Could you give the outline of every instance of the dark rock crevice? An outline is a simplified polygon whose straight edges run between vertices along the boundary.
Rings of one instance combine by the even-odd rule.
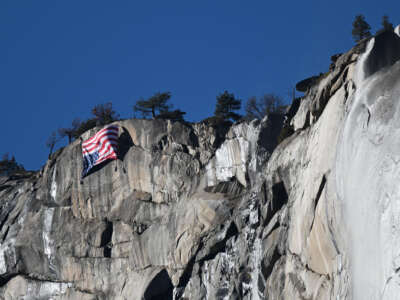
[[[8,219],[9,216],[11,212],[11,210],[8,210],[8,212],[6,212],[3,216],[2,220],[0,224],[0,232],[2,231],[3,227]],[[4,238],[3,239],[4,241]]]
[[[1,275],[0,278],[0,287],[2,287],[6,285],[9,281],[19,275],[20,275],[22,274],[14,273],[7,273],[9,274]]]
[[[12,188],[12,185],[11,185],[4,184],[0,185],[0,192],[7,189]]]
[[[289,250],[287,250],[287,254],[291,256],[295,261],[296,264],[305,270],[321,277],[327,278],[327,275],[322,274],[317,272],[309,267],[309,265],[302,262],[301,258],[298,254],[294,253]]]
[[[205,188],[205,191],[211,193],[222,193],[230,195],[236,196],[241,194],[245,188],[236,178],[235,176],[230,179],[230,181],[223,182],[219,182],[218,184],[213,186],[209,186]]]
[[[266,215],[264,225],[267,225],[272,218],[288,201],[288,194],[285,187],[283,182],[281,181],[272,186],[272,199],[269,201],[268,206],[267,214]]]
[[[324,174],[321,180],[321,184],[320,182],[319,188],[314,202],[315,203],[314,210],[316,210],[317,206],[319,201],[324,188],[326,184],[326,177]]]
[[[182,274],[179,279],[179,281],[176,287],[176,299],[180,299],[182,296],[184,292],[186,287],[190,280],[192,276],[193,270],[196,262],[196,258],[199,252],[200,252],[204,245],[202,240],[201,239],[197,248],[196,252],[189,261],[186,266]]]
[[[319,188],[314,201],[314,214],[310,229],[312,229],[314,224],[317,207],[323,191],[325,187],[326,183],[326,177],[324,174],[323,176],[320,183]]]
[[[288,137],[292,135],[294,132],[293,126],[290,124],[292,120],[297,113],[300,107],[300,103],[302,99],[302,98],[299,97],[294,99],[288,110],[284,115],[280,131],[278,136],[277,139],[278,144]]]
[[[238,229],[234,222],[231,222],[231,223],[229,227],[226,232],[224,239],[211,246],[208,254],[199,260],[198,262],[202,262],[201,263],[205,261],[214,259],[218,254],[226,251],[226,244],[229,239],[235,236],[239,233]]]
[[[273,254],[269,261],[268,262],[264,261],[261,265],[261,270],[264,277],[267,280],[271,274],[277,261],[279,261],[279,260],[282,256],[279,252],[279,250],[277,246],[274,250]]]
[[[28,274],[24,272],[18,272],[16,273],[10,273],[6,275],[1,275],[0,278],[0,287],[6,286],[9,281],[10,281],[14,278],[20,276],[26,279],[27,280],[36,281],[34,282],[53,283],[63,283],[68,284],[72,282],[63,281],[59,281],[41,278],[34,276],[34,274]]]
[[[112,241],[113,227],[113,223],[107,220],[106,221],[106,227],[101,236],[101,240],[100,247],[104,248],[104,252],[103,253],[105,258],[111,258],[112,248]]]
[[[388,31],[384,31],[374,37],[375,41],[373,47],[366,60],[364,66],[364,71],[366,77],[370,76],[382,69],[382,68],[391,66],[400,59],[400,38],[394,32]]]
[[[118,146],[119,144],[118,153],[118,158],[123,161],[126,155],[129,150],[134,144],[131,137],[129,133],[125,127],[122,127],[122,132],[119,137],[118,140]]]
[[[144,300],[172,300],[173,298],[173,285],[168,273],[165,269],[163,269],[154,277],[147,287],[144,294]]]

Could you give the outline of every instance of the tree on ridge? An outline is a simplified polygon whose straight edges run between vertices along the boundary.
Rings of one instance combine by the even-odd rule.
[[[49,149],[49,157],[50,157],[53,151],[54,147],[58,140],[57,133],[56,131],[53,131],[46,141],[46,145]]]
[[[150,116],[154,119],[169,119],[175,121],[183,121],[183,115],[186,113],[178,109],[172,110],[173,105],[168,103],[171,97],[171,92],[164,92],[162,93],[158,92],[146,100],[142,99],[137,101],[133,108],[134,112],[141,113],[142,117],[145,118]]]
[[[237,122],[240,118],[241,120],[241,115],[238,114],[233,111],[240,110],[241,106],[241,101],[240,99],[236,99],[233,93],[229,93],[228,91],[224,91],[224,93],[218,95],[216,99],[217,99],[216,107],[215,109],[214,116],[222,119],[228,121],[231,119]]]
[[[75,118],[72,122],[71,127],[65,128],[60,128],[59,127],[58,132],[61,138],[67,137],[68,139],[68,143],[70,144],[75,136],[75,132],[78,130],[82,123],[79,118]]]
[[[358,42],[363,39],[371,36],[370,29],[371,29],[370,25],[366,22],[364,16],[361,14],[355,17],[355,19],[352,24],[353,25],[352,34],[353,37],[356,42]]]
[[[104,104],[99,104],[94,107],[91,111],[95,118],[99,126],[100,125],[105,125],[110,123],[119,119],[119,115],[113,110],[112,103],[108,102]]]
[[[246,119],[250,120],[255,119],[259,119],[259,120],[263,119],[266,115],[273,114],[271,113],[283,114],[286,106],[285,106],[282,98],[276,95],[272,94],[264,94],[261,98],[257,99],[256,97],[251,97],[247,100],[245,108],[246,114]]]
[[[156,118],[157,114],[161,113],[162,112],[169,111],[169,110],[171,106],[167,103],[171,97],[171,93],[169,92],[164,92],[162,93],[158,92],[146,100],[142,99],[138,100],[134,106],[133,109],[136,113],[137,112],[141,113],[143,117],[148,117],[150,114],[153,119]]]
[[[384,15],[382,18],[382,29],[385,31],[394,31],[394,27],[392,23],[389,22],[389,19],[387,15]]]

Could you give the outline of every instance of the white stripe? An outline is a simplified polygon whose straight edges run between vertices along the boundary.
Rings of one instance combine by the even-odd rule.
[[[97,160],[96,161],[102,158],[103,157],[108,155],[112,153],[115,153],[115,149],[111,147],[107,152],[103,153],[99,153],[99,156]],[[84,157],[87,157],[92,154],[94,153],[92,152],[90,153],[86,153],[82,156]],[[96,152],[95,150],[94,152]]]
[[[110,151],[110,150],[114,152],[115,152],[115,149],[113,144],[110,144],[106,146],[106,148],[105,146],[103,150],[99,151],[99,155],[101,156],[104,155],[105,151]],[[109,146],[109,145],[111,145],[110,149]]]
[[[100,143],[100,144],[104,142],[106,140],[113,140],[117,141],[117,136],[106,135],[108,136],[103,136],[102,138],[97,140],[93,142],[82,146],[85,149],[89,149],[96,145]]]
[[[94,153],[98,152],[100,156],[105,151],[106,151],[110,145],[111,145],[111,146],[114,150],[115,151],[117,147],[118,146],[114,143],[107,143],[103,150],[100,149],[100,147],[97,147],[97,148],[90,151],[82,151],[82,153],[84,156],[89,154],[92,155]]]
[[[111,132],[107,132],[107,133],[98,137],[90,142],[88,142],[82,143],[82,147],[89,147],[96,144],[100,141],[104,140],[106,138],[113,138],[117,139],[118,138],[118,134]]]
[[[101,144],[97,144],[96,147],[83,147],[82,151],[84,152],[91,153],[100,150],[100,149],[103,145],[107,145],[112,144],[116,146],[117,146],[117,141],[113,139],[108,139],[106,138],[99,143]]]
[[[114,149],[112,147],[111,150],[110,148],[108,152],[107,150],[107,152],[100,155],[99,158],[100,160],[103,156],[104,157],[112,153],[115,153]]]
[[[97,140],[99,136],[105,134],[105,136],[110,135],[114,135],[118,136],[118,128],[107,128],[100,131],[97,133],[92,137],[83,142],[82,145],[85,146],[89,144],[93,143]]]

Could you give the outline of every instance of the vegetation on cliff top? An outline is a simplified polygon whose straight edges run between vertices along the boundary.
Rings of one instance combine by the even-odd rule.
[[[0,176],[5,175],[10,175],[16,172],[21,171],[25,171],[25,170],[22,164],[17,163],[15,157],[13,156],[10,158],[8,153],[5,153],[0,161]]]
[[[247,100],[244,106],[245,110],[245,115],[241,116],[238,112],[241,107],[242,101],[233,95],[235,94],[225,91],[216,97],[216,103],[214,115],[202,120],[210,125],[215,126],[229,125],[233,121],[260,119],[270,114],[284,114],[289,105],[286,105],[281,97],[271,93],[266,94],[259,98],[251,97]],[[97,126],[105,125],[120,119],[119,114],[115,112],[110,101],[108,103],[96,105],[91,111],[92,116],[82,122],[78,117],[73,120],[70,127],[60,128],[56,131],[52,132],[45,144],[49,149],[51,154],[56,144],[63,138],[68,138],[68,144],[85,132]],[[139,114],[142,118],[167,119],[174,121],[184,121],[185,112],[178,109],[172,110],[173,106],[170,102],[171,96],[171,92],[158,92],[146,99],[141,98],[134,104],[133,109],[135,116]],[[352,24],[352,36],[356,42],[372,36],[371,31],[371,27],[367,22],[362,14],[358,14],[355,18]],[[321,77],[322,72],[319,76],[314,76],[300,82],[296,85],[296,89],[302,92],[306,92],[310,86],[316,84]],[[376,34],[386,31],[393,31],[394,28],[387,15],[384,15],[381,22],[382,28],[377,30]],[[291,132],[285,132],[280,135],[279,141],[291,134]]]

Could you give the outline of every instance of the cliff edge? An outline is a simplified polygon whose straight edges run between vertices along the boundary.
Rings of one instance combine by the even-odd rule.
[[[364,40],[348,52],[336,57],[328,73],[312,78],[304,87],[305,97],[293,104],[284,120],[278,116],[270,116],[261,121],[242,122],[227,128],[218,128],[205,123],[187,124],[162,120],[146,120],[134,119],[115,122],[119,127],[120,159],[103,164],[93,170],[80,183],[82,168],[82,154],[79,140],[56,152],[39,172],[25,176],[0,176],[0,299],[341,299],[394,299],[400,292],[400,237],[398,172],[399,152],[400,88],[399,37],[394,33],[384,33],[369,40]],[[282,125],[292,134],[277,145]],[[89,138],[98,128],[85,133],[83,138]]]

